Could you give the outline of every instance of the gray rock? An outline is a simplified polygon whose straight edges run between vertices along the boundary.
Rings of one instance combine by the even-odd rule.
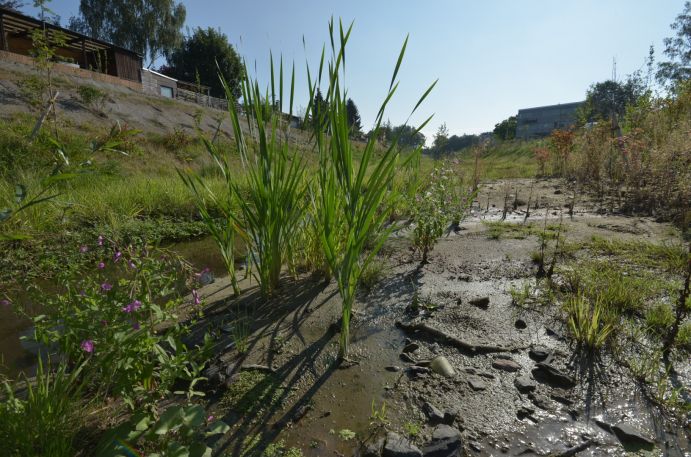
[[[444,422],[445,417],[444,413],[429,402],[425,402],[422,407],[422,409],[425,414],[432,423],[439,423]]]
[[[546,348],[537,346],[539,347],[534,347],[530,349],[529,353],[529,357],[534,361],[541,362],[548,358],[551,352]]]
[[[430,368],[436,373],[448,377],[456,376],[456,372],[448,361],[444,356],[438,356],[433,359],[430,364]]]
[[[468,301],[472,305],[482,309],[488,309],[490,301],[489,297],[485,296],[487,297],[483,297],[475,298]]]
[[[422,457],[423,455],[419,448],[412,444],[411,442],[394,432],[388,432],[382,455],[384,457]]]
[[[533,376],[537,381],[545,383],[553,387],[568,389],[575,387],[577,381],[572,377],[548,363],[538,363],[536,368],[532,369]]]
[[[479,391],[486,390],[487,386],[485,382],[478,378],[470,378],[469,380],[468,378],[468,383],[473,390],[475,391]]]
[[[407,353],[406,352],[402,352],[399,357],[402,361],[410,363],[415,363],[416,361],[414,358]]]
[[[432,440],[423,449],[423,457],[458,457],[462,455],[462,439],[460,431],[447,425],[440,425],[433,431]]]
[[[358,455],[361,457],[380,457],[382,454],[382,450],[384,446],[385,439],[382,437],[375,441],[369,441],[363,445],[361,452]]]
[[[448,425],[452,425],[459,417],[460,413],[458,409],[454,408],[452,408],[444,411],[444,416],[443,423]]]
[[[412,353],[418,350],[420,345],[414,342],[411,342],[404,347],[402,352],[405,353]]]
[[[516,372],[522,368],[520,364],[510,359],[498,358],[493,361],[492,366],[493,368],[509,372]]]
[[[630,424],[622,423],[615,424],[611,429],[620,441],[625,447],[629,446],[649,448],[654,446],[654,441]]]
[[[393,372],[397,372],[401,371],[401,368],[397,366],[386,366],[385,369],[386,371]]]
[[[535,381],[531,379],[528,375],[523,375],[518,377],[514,380],[514,384],[518,391],[522,393],[527,393],[532,392],[538,387]]]

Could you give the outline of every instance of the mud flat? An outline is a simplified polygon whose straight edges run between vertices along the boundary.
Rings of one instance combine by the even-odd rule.
[[[204,290],[210,306],[199,330],[214,329],[219,352],[207,373],[210,410],[233,426],[230,432],[215,445],[228,455],[261,455],[265,451],[288,453],[295,447],[308,456],[339,455],[397,456],[506,455],[622,455],[629,451],[650,451],[654,455],[689,455],[688,417],[650,397],[651,385],[640,380],[619,354],[605,347],[596,354],[582,353],[572,339],[560,305],[540,296],[534,252],[540,247],[540,230],[558,223],[566,243],[571,243],[568,260],[558,259],[558,268],[595,255],[584,247],[594,236],[604,240],[641,241],[662,245],[680,243],[678,232],[670,225],[643,218],[604,213],[584,199],[568,213],[570,193],[555,181],[509,181],[520,194],[531,188],[544,196],[526,219],[527,202],[508,210],[499,230],[490,223],[502,218],[504,194],[493,203],[492,189],[484,188],[466,222],[440,239],[425,266],[412,251],[405,229],[397,233],[382,251],[382,276],[369,292],[360,295],[352,325],[352,363],[337,364],[339,300],[335,286],[317,278],[287,279],[280,296],[266,303],[252,289],[238,301],[228,298],[229,289],[222,278]],[[675,387],[687,404],[691,373],[688,362],[675,363]],[[228,328],[229,316],[245,316],[254,324],[241,332]]]

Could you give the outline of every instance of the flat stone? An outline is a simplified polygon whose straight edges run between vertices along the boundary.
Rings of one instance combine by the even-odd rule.
[[[399,356],[402,361],[410,363],[416,363],[416,360],[406,352],[404,352],[399,355]]]
[[[385,369],[386,371],[393,372],[397,372],[401,371],[401,368],[397,366],[386,366]]]
[[[429,402],[425,402],[422,407],[422,409],[425,414],[432,423],[439,423],[444,422],[445,417],[444,413]]]
[[[384,457],[423,457],[422,451],[408,440],[393,432],[388,432],[382,455]]]
[[[417,365],[413,365],[413,366],[408,367],[408,371],[412,374],[428,374],[432,371],[431,370],[430,368]]]
[[[444,356],[438,356],[433,359],[430,364],[430,368],[436,373],[448,377],[452,377],[456,375],[456,372],[448,361]]]
[[[468,301],[472,305],[482,309],[488,309],[490,301],[489,296],[475,298]]]
[[[521,369],[522,367],[520,364],[510,359],[497,358],[493,361],[492,366],[493,368],[509,372],[515,372]]]
[[[612,427],[612,430],[617,437],[624,446],[646,447],[650,447],[654,446],[654,441],[630,424],[622,422],[617,424]]]
[[[418,350],[420,345],[414,342],[411,342],[404,347],[402,352],[405,353],[412,353]]]
[[[433,432],[431,441],[423,449],[423,457],[460,457],[462,454],[462,439],[460,431],[448,425],[439,425]]]
[[[472,378],[468,379],[468,381],[469,386],[475,391],[479,391],[486,390],[487,386],[486,383],[478,378]]]
[[[541,362],[548,358],[551,352],[546,348],[537,346],[529,349],[529,356],[533,361]]]
[[[532,370],[533,376],[537,381],[545,383],[553,387],[568,389],[575,387],[576,383],[575,379],[557,368],[549,364],[541,362],[537,364],[537,367]]]
[[[527,375],[518,376],[514,381],[514,384],[518,391],[522,393],[527,393],[535,391],[537,387],[536,382]]]

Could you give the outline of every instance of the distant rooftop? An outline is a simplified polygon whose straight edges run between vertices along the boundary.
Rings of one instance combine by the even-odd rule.
[[[555,108],[568,109],[575,108],[585,102],[580,101],[578,102],[573,102],[560,104],[550,105],[535,107],[519,109],[519,113],[534,110],[542,110]]]

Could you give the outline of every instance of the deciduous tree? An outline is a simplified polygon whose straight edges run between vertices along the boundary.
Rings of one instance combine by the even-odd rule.
[[[210,27],[205,29],[196,28],[191,36],[185,38],[181,46],[173,50],[167,57],[168,65],[161,69],[163,73],[182,80],[196,82],[198,77],[200,83],[210,87],[212,95],[219,97],[224,96],[224,90],[219,75],[219,70],[235,97],[240,97],[240,84],[244,77],[243,65],[238,54],[228,40],[227,36],[219,30]]]
[[[70,18],[69,27],[74,30],[134,51],[142,55],[150,68],[157,58],[172,52],[183,40],[182,29],[186,16],[186,10],[183,4],[172,0],[80,0],[79,16]]]

